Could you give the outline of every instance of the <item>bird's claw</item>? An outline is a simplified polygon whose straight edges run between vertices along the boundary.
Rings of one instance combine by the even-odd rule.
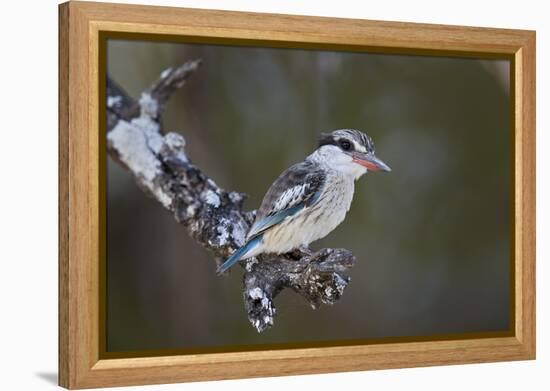
[[[303,258],[305,257],[303,256],[309,257],[314,253],[308,248],[304,246],[302,246],[293,250],[287,254],[289,257],[295,260],[299,260]]]

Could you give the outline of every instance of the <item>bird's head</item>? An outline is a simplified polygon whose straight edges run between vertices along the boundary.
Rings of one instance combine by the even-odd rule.
[[[382,171],[389,172],[392,170],[386,164],[375,155],[374,143],[370,137],[364,133],[360,131],[352,129],[341,129],[326,133],[322,133],[320,139],[318,148],[314,153],[316,159],[332,168],[345,174],[354,176],[357,179],[368,171]]]

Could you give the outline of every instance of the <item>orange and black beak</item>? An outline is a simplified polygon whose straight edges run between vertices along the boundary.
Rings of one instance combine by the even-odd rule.
[[[352,152],[353,163],[354,162],[366,168],[370,171],[378,171],[391,172],[391,168],[387,165],[381,160],[377,157],[376,157],[374,153]]]

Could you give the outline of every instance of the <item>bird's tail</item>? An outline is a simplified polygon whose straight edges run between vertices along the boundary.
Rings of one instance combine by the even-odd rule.
[[[237,250],[222,264],[216,270],[217,274],[221,274],[227,270],[237,262],[245,257],[245,255],[261,243],[262,235],[259,235],[248,241],[247,243]]]

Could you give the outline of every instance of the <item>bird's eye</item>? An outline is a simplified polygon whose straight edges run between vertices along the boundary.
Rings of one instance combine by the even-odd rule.
[[[340,147],[345,151],[349,151],[353,148],[352,147],[351,143],[347,140],[343,140],[341,141],[340,142]]]

